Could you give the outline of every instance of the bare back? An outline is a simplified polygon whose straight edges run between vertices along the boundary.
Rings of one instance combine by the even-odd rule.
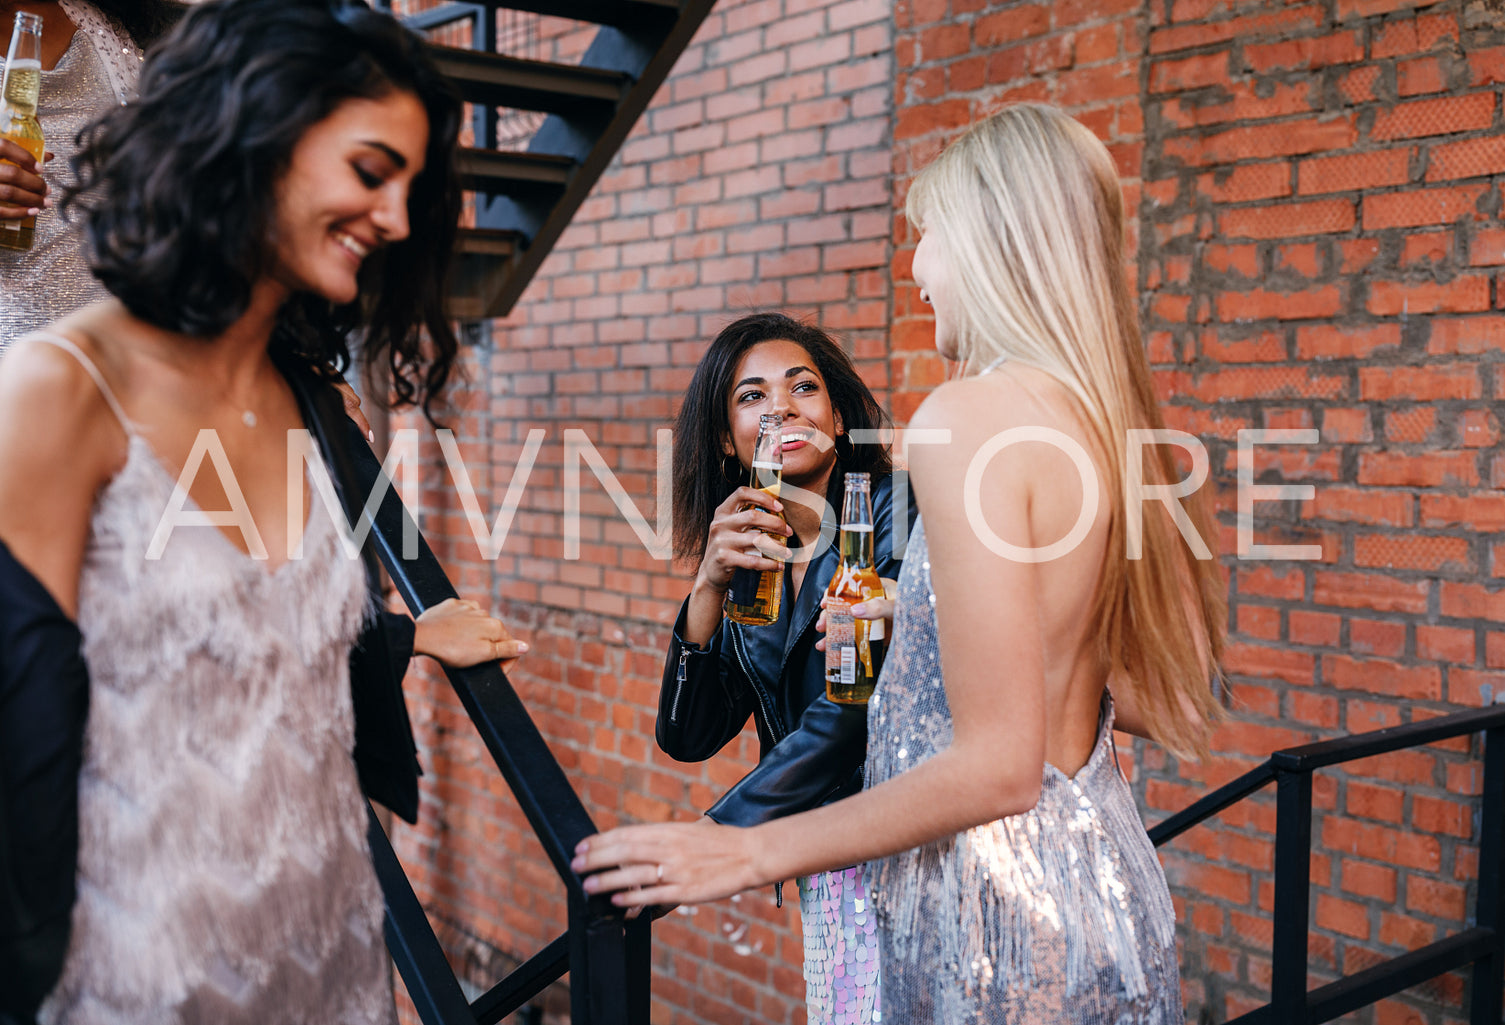
[[[929,525],[936,583],[942,655],[948,682],[976,678],[982,666],[1010,665],[1038,673],[1038,694],[1008,694],[1039,706],[1028,722],[1043,759],[1069,775],[1085,764],[1093,748],[1106,673],[1096,652],[1092,610],[1107,544],[1111,498],[1094,447],[1067,390],[1050,375],[1029,368],[1007,365],[995,372],[946,384],[917,412],[915,424],[950,429],[953,441],[919,455],[914,470],[921,513]],[[967,593],[994,594],[990,612],[975,613],[958,598]],[[942,603],[958,609],[963,622],[948,624]]]

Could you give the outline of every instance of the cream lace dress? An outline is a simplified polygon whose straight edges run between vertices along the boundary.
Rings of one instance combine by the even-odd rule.
[[[362,624],[366,595],[363,567],[343,554],[331,519],[316,501],[306,533],[305,556],[272,570],[242,553],[215,527],[177,527],[159,560],[146,553],[177,483],[120,408],[97,370],[75,346],[58,336],[32,336],[71,352],[93,376],[130,436],[127,461],[96,499],[81,580],[78,617],[91,678],[89,714],[79,792],[80,848],[71,941],[61,979],[38,1015],[42,1025],[206,1023],[260,1025],[391,1023],[395,1016],[382,924],[383,906],[366,839],[367,817],[352,758],[355,735],[347,657]]]

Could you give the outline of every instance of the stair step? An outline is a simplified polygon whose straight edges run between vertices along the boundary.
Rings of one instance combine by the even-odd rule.
[[[495,151],[461,148],[455,162],[463,188],[490,194],[543,189],[563,189],[577,163],[568,157],[522,152]]]
[[[524,246],[525,240],[521,234],[515,231],[479,228],[460,228],[456,239],[455,252],[460,255],[511,258]]]
[[[451,47],[432,45],[428,48],[440,71],[456,85],[465,100],[489,106],[572,115],[586,113],[609,113],[633,82],[627,74],[586,67],[562,65]]]
[[[660,26],[676,19],[681,5],[679,0],[500,0],[486,0],[492,8],[529,12],[626,29]]]

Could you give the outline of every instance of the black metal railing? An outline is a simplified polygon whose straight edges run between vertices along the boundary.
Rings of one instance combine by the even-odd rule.
[[[1228,1025],[1317,1025],[1440,975],[1472,964],[1470,1025],[1501,1025],[1505,969],[1505,893],[1502,889],[1502,871],[1505,867],[1505,704],[1277,751],[1266,762],[1157,824],[1148,832],[1157,847],[1274,781],[1277,787],[1271,996],[1268,1004],[1232,1020]],[[1478,879],[1472,926],[1456,934],[1311,990],[1307,989],[1313,770],[1471,734],[1484,732],[1484,770]]]
[[[503,671],[492,663],[468,669],[446,669],[447,677],[566,888],[568,930],[473,1002],[468,1001],[382,827],[372,813],[369,832],[373,856],[386,901],[386,938],[391,954],[424,1025],[490,1025],[517,1011],[568,970],[572,1025],[649,1025],[651,925],[647,915],[630,922],[603,897],[589,897],[569,865],[578,842],[598,831]],[[402,539],[413,527],[394,487],[385,488],[370,539],[408,608],[416,615],[457,594],[421,534],[416,558],[402,559]],[[356,479],[367,495],[374,493],[382,467],[357,427],[349,423],[346,446],[353,455]]]

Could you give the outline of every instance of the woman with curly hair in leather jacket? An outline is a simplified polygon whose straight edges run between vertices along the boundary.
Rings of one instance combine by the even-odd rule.
[[[695,582],[678,618],[666,663],[656,733],[660,748],[679,761],[706,761],[736,737],[752,715],[760,739],[760,764],[706,813],[718,823],[748,826],[809,809],[859,791],[866,743],[866,708],[829,702],[824,693],[824,653],[816,648],[821,598],[838,565],[833,518],[847,472],[872,473],[875,551],[879,576],[897,578],[902,542],[916,513],[910,503],[896,524],[888,450],[870,439],[854,445],[853,432],[871,432],[883,423],[884,414],[842,349],[824,331],[780,314],[766,313],[742,317],[720,332],[696,370],[676,425],[674,522],[677,555],[698,564]],[[814,1025],[879,1021],[876,947],[860,870],[849,868],[799,878],[809,1021]],[[721,615],[726,591],[737,568],[784,571],[784,594],[778,621],[765,626],[736,624]],[[761,415],[783,416],[783,503],[745,484]],[[811,558],[776,562],[763,552],[780,552],[764,530],[786,535],[790,549],[808,548]],[[853,609],[866,619],[886,615],[890,603],[878,598]]]

